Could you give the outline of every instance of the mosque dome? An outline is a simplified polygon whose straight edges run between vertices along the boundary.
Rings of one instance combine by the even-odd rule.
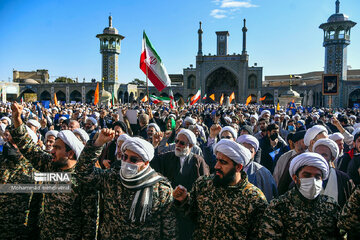
[[[39,84],[39,82],[33,79],[25,79],[24,82],[26,84]]]
[[[336,13],[332,15],[328,18],[327,22],[329,23],[332,22],[337,22],[348,21],[349,17],[346,15],[342,13]]]
[[[118,34],[118,30],[112,26],[112,16],[109,16],[109,27],[107,27],[103,30],[103,34]]]
[[[112,98],[112,94],[104,89],[102,90],[101,91],[101,102],[104,102],[110,100]]]
[[[297,92],[291,89],[288,90],[284,93],[281,94],[281,97],[300,97],[300,94]]]

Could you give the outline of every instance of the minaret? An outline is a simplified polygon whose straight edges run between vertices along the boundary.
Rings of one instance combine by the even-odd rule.
[[[246,25],[246,19],[242,20],[244,21],[244,25],[242,29],[243,35],[243,44],[242,55],[248,54],[247,53],[246,48],[246,34],[247,30]]]
[[[203,31],[201,27],[202,23],[200,20],[199,24],[198,37],[198,56],[201,56],[203,54],[202,51],[202,35]]]
[[[102,34],[95,35],[100,39],[100,52],[102,55],[102,77],[105,86],[105,90],[112,92],[117,89],[113,88],[118,82],[118,56],[120,53],[121,40],[125,37],[119,34],[118,35],[118,30],[112,26],[112,16],[109,16],[109,26],[104,29]]]
[[[343,81],[347,81],[347,47],[350,43],[350,29],[357,24],[349,19],[345,14],[340,13],[340,1],[336,0],[335,6],[336,4],[335,13],[328,18],[327,22],[320,25],[319,28],[323,29],[324,33],[324,38],[323,45],[325,48],[325,61],[324,74],[337,74],[339,77],[339,94],[334,97],[333,105],[339,107],[344,107],[347,100],[345,99],[346,95],[344,91]]]

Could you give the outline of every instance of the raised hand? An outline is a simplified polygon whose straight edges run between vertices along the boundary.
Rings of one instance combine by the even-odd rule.
[[[174,199],[180,202],[182,202],[186,199],[187,195],[187,189],[181,185],[178,185],[173,192],[173,195]]]
[[[164,133],[160,131],[161,132],[158,132],[154,133],[152,139],[152,143],[154,147],[157,147],[163,138],[164,137]]]
[[[14,122],[14,126],[17,127],[21,125],[22,123],[21,116],[23,108],[24,107],[16,102],[13,102],[11,106],[12,112],[12,117]]]
[[[210,136],[211,138],[215,138],[220,132],[222,128],[221,127],[219,124],[213,124],[210,129]]]
[[[111,129],[103,128],[105,129],[102,129],[94,144],[96,146],[101,146],[108,142],[109,142],[113,139],[115,135],[115,131]]]

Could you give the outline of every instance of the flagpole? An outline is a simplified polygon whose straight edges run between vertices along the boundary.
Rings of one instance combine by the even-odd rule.
[[[150,99],[149,96],[148,81],[148,68],[146,63],[145,62],[146,70],[146,84],[147,98],[148,105],[150,105],[149,102]]]

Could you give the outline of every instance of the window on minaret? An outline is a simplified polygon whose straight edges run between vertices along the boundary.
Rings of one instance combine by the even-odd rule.
[[[190,75],[187,80],[187,88],[190,89],[195,89],[195,81],[196,79],[194,75]]]
[[[257,76],[253,74],[251,74],[248,79],[248,88],[251,89],[256,89],[257,87]]]

